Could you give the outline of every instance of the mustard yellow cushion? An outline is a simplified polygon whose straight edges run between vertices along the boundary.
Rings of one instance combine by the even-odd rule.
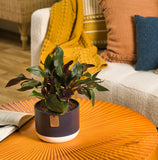
[[[83,0],[83,13],[84,17],[83,26],[85,32],[88,36],[93,44],[97,46],[99,48],[105,48],[106,46],[106,29],[104,16],[102,12],[101,8],[98,3],[97,0]]]

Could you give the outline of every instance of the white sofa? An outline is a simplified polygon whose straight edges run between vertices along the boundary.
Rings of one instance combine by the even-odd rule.
[[[134,66],[127,64],[116,63],[112,63],[108,62],[108,67],[104,69],[99,73],[98,77],[103,80],[102,86],[103,85],[110,90],[107,92],[96,92],[96,99],[99,100],[110,102],[122,105],[134,110],[140,113],[149,119],[154,123],[157,128],[158,126],[158,75],[153,72],[155,71],[135,71]],[[38,65],[39,61],[40,51],[44,38],[46,34],[49,21],[50,13],[50,8],[41,9],[36,11],[32,14],[31,27],[31,66]]]

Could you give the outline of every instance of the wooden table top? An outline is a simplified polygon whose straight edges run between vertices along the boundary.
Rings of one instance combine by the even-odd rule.
[[[80,104],[80,132],[76,138],[68,142],[57,144],[47,143],[42,141],[38,138],[36,134],[35,129],[34,118],[30,121],[17,132],[14,133],[6,139],[0,143],[0,160],[20,160],[24,159],[31,160],[37,159],[38,160],[94,160],[110,159],[117,160],[146,160],[144,159],[158,160],[158,133],[155,126],[148,119],[136,112],[125,107],[118,105],[110,103],[100,101],[96,101],[94,108],[91,105],[91,101],[84,99],[77,99]],[[34,104],[37,100],[31,100],[27,101],[10,104],[2,105],[1,104],[0,109],[12,110],[26,112],[34,112]]]

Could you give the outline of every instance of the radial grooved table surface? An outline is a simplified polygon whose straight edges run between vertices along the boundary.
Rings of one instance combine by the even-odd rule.
[[[100,101],[96,101],[95,107],[91,107],[91,101],[84,99],[77,99],[80,104],[80,130],[79,134],[76,138],[71,141],[63,143],[57,144],[53,144],[44,142],[40,140],[37,136],[35,132],[35,128],[34,119],[30,121],[17,132],[14,133],[6,139],[0,143],[0,160],[5,160],[14,159],[19,160],[23,159],[32,160],[36,159],[41,160],[92,160],[112,159],[115,160],[143,160],[147,159],[156,160],[158,159],[158,133],[155,127],[148,119],[141,115],[125,107],[118,105],[110,103]],[[27,101],[10,104],[2,105],[1,104],[0,109],[12,110],[26,112],[34,112],[34,104],[37,100],[31,100]]]

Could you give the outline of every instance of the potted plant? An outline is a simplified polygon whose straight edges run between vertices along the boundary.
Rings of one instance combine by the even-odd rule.
[[[12,79],[7,83],[6,88],[20,83],[21,87],[18,91],[26,91],[35,88],[37,89],[32,91],[31,96],[39,97],[39,101],[35,105],[35,122],[37,135],[43,140],[49,142],[64,142],[72,139],[78,135],[79,129],[79,103],[71,97],[77,92],[86,96],[92,100],[92,104],[94,107],[95,100],[95,96],[94,89],[97,89],[99,91],[107,91],[107,89],[100,85],[101,81],[100,79],[96,77],[99,72],[92,75],[86,70],[90,67],[94,67],[94,65],[90,64],[76,62],[71,68],[73,61],[71,61],[64,65],[63,58],[64,53],[62,49],[58,46],[57,46],[52,56],[48,55],[44,63],[41,62],[43,66],[43,70],[40,66],[35,66],[25,69],[32,74],[36,76],[41,77],[41,80],[37,80],[34,78],[28,78],[23,74],[18,75],[17,77]]]

